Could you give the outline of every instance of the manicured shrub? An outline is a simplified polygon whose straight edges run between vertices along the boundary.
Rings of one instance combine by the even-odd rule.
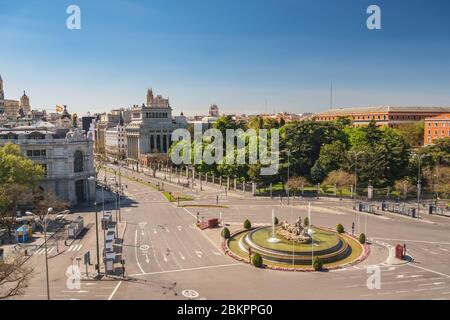
[[[230,232],[228,228],[226,226],[224,229],[223,227],[221,234],[224,239],[229,239],[230,237]]]
[[[250,229],[251,227],[251,223],[247,218],[244,222],[243,227],[246,229]]]
[[[309,219],[310,218],[306,217],[305,216],[304,220],[303,224],[304,222],[304,227],[308,227],[309,225]]]
[[[255,267],[260,268],[261,268],[263,264],[263,260],[260,254],[256,253],[255,252],[252,256],[252,263]]]
[[[366,243],[366,237],[364,233],[361,233],[359,237],[359,242],[362,244]]]
[[[279,221],[277,217],[274,217],[274,224],[277,225],[279,224]]]
[[[336,228],[337,232],[341,234],[342,233],[344,233],[344,228],[342,224],[338,224]]]
[[[323,263],[321,259],[319,257],[315,257],[313,264],[314,270],[317,271],[321,271],[323,267]]]

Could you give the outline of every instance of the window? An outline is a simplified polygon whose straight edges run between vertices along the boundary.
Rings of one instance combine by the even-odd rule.
[[[28,157],[32,157],[33,155],[33,151],[31,150],[27,150],[27,155]]]
[[[74,154],[74,172],[76,173],[85,171],[84,170],[84,163],[83,154],[80,150],[76,150]]]

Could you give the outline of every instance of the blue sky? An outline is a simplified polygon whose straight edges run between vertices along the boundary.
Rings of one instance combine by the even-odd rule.
[[[129,0],[70,0],[13,1],[0,0],[0,74],[4,77],[6,97],[17,99],[25,88],[34,107],[53,109],[54,104],[67,104],[70,111],[81,114],[144,103],[147,86],[164,96],[169,96],[176,113],[183,112],[187,114],[206,113],[210,104],[217,103],[222,112],[255,113],[267,111],[315,112],[329,108],[330,81],[334,83],[334,106],[399,105],[450,105],[450,1],[400,0],[197,0]],[[382,30],[371,31],[366,28],[366,8],[372,4],[380,5],[382,14]],[[66,29],[66,9],[71,3],[81,7],[82,30]]]

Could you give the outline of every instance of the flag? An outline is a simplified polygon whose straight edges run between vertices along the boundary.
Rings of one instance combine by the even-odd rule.
[[[56,105],[56,112],[59,113],[63,112],[63,107],[60,105]]]

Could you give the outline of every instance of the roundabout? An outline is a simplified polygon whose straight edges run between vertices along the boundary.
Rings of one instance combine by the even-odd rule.
[[[315,226],[309,227],[300,227],[297,222],[294,226],[286,224],[286,222],[278,226],[265,226],[236,232],[224,241],[224,249],[229,255],[238,260],[249,263],[250,255],[258,254],[262,257],[264,267],[273,269],[297,271],[309,271],[313,270],[313,263],[318,257],[323,264],[324,269],[334,269],[339,268],[360,262],[368,255],[368,247],[359,243],[359,241],[349,234],[339,233],[328,228]],[[285,230],[290,230],[289,235]],[[303,236],[298,240],[301,235]]]

